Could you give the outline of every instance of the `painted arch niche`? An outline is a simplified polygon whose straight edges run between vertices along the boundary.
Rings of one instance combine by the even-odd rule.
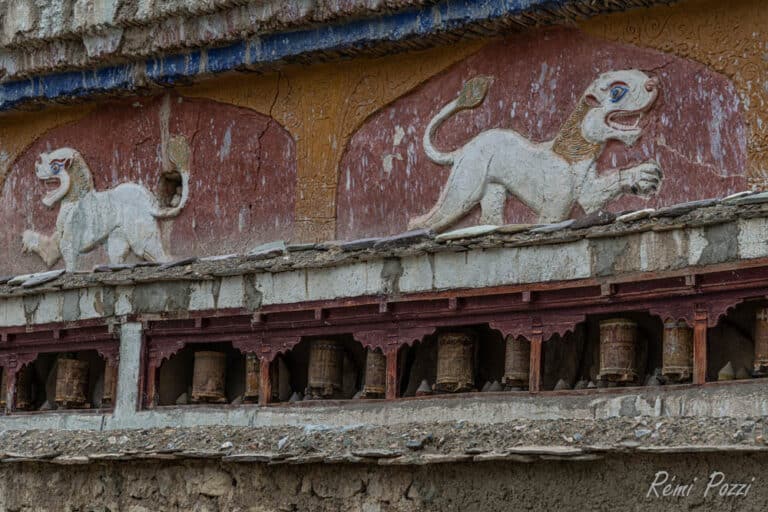
[[[76,122],[53,129],[35,142],[14,162],[3,188],[0,204],[0,222],[5,227],[0,234],[0,264],[7,273],[38,271],[46,267],[36,254],[22,254],[22,234],[26,229],[45,234],[53,233],[61,203],[48,210],[42,203],[43,196],[52,189],[35,176],[35,162],[40,154],[62,147],[71,147],[80,153],[92,172],[95,191],[103,191],[128,182],[140,184],[154,195],[160,194],[163,154],[161,132],[186,138],[190,149],[189,201],[177,217],[157,222],[165,250],[174,258],[215,255],[246,251],[257,244],[277,239],[290,239],[293,230],[296,177],[296,145],[287,131],[271,118],[251,110],[211,101],[166,96],[108,103]],[[105,249],[101,246],[81,259],[79,266],[84,269],[109,261]]]
[[[498,128],[514,131],[534,144],[554,139],[590,84],[607,71],[637,69],[659,80],[659,95],[641,122],[643,133],[631,147],[617,141],[609,141],[596,163],[599,176],[605,176],[609,169],[622,169],[654,159],[664,174],[659,192],[647,198],[625,194],[604,204],[603,208],[613,211],[662,206],[692,200],[721,196],[746,189],[746,135],[737,91],[727,78],[697,63],[656,51],[597,39],[572,29],[561,28],[513,36],[487,46],[474,55],[423,83],[420,87],[371,116],[351,138],[339,169],[337,212],[337,238],[342,239],[399,233],[407,229],[410,220],[428,212],[437,202],[452,166],[435,164],[427,158],[421,141],[428,123],[446,104],[456,99],[464,84],[473,77],[484,76],[492,78],[485,100],[475,108],[456,113],[437,129],[433,142],[440,151],[458,150],[484,131]],[[521,202],[507,194],[503,215],[504,222],[535,222],[537,215]],[[478,205],[451,227],[472,225],[480,222],[480,209]],[[567,215],[578,218],[585,212],[577,205]]]

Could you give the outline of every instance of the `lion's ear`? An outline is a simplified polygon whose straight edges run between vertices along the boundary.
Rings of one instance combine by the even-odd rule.
[[[591,107],[596,107],[600,106],[600,103],[596,96],[592,94],[589,94],[585,96],[585,100],[587,104]]]
[[[67,158],[66,158],[64,162],[64,169],[68,171],[70,168],[73,162],[73,157],[71,156]]]

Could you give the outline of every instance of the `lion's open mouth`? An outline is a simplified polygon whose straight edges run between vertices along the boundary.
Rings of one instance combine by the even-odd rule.
[[[41,181],[43,182],[47,192],[44,199],[51,199],[56,197],[62,185],[61,180],[57,177],[50,177],[46,178],[42,178]]]
[[[606,118],[606,122],[610,127],[620,131],[632,131],[637,130],[644,114],[639,111],[629,112],[631,111],[613,111]]]

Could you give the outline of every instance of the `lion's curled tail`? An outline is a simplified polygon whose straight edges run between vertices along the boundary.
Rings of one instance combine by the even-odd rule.
[[[189,195],[190,163],[190,155],[191,153],[188,141],[182,136],[173,136],[168,143],[168,155],[169,159],[174,166],[180,177],[181,183],[181,194],[179,202],[176,206],[171,207],[159,208],[151,213],[156,218],[160,219],[167,218],[171,218],[179,215],[188,201]]]
[[[442,123],[456,113],[462,110],[474,108],[481,104],[484,100],[491,82],[493,78],[485,76],[477,76],[467,81],[464,85],[458,97],[444,106],[437,115],[431,119],[425,131],[423,138],[423,147],[429,159],[438,164],[443,165],[451,165],[455,158],[455,151],[451,152],[442,152],[435,147],[432,141],[435,133]]]

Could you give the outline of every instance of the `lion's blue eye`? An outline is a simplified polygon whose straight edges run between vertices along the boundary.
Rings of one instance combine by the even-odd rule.
[[[55,164],[51,164],[51,170],[54,175],[59,174],[62,169],[62,165],[59,163],[53,163]]]
[[[626,94],[629,90],[629,88],[625,86],[621,85],[616,85],[610,89],[610,98],[611,102],[616,103],[620,101]]]

